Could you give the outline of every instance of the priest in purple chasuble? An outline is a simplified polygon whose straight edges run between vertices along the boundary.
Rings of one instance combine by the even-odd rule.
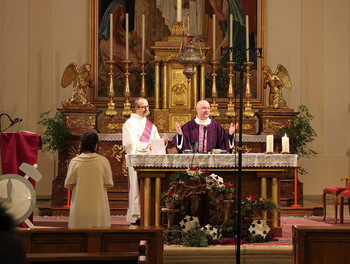
[[[157,128],[147,117],[149,113],[149,106],[148,102],[145,98],[139,97],[134,101],[135,113],[131,114],[130,118],[122,125],[122,143],[127,154],[148,153],[150,149],[150,139],[160,139]],[[126,221],[134,224],[140,217],[140,197],[138,180],[136,172],[132,167],[128,167],[129,187],[129,200]],[[164,143],[167,143],[169,139],[167,135],[163,134]]]
[[[238,124],[234,125],[231,122],[228,134],[220,124],[213,120],[209,118],[210,112],[210,104],[206,100],[202,100],[197,103],[197,117],[180,127],[179,124],[176,124],[177,133],[172,142],[177,149],[180,154],[185,150],[190,150],[190,142],[198,142],[198,152],[211,152],[212,149],[220,149],[227,152],[230,152],[234,145],[234,133]]]

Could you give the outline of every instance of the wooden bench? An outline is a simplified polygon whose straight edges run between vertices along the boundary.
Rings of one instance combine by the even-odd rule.
[[[113,227],[109,229],[78,229],[56,228],[45,228],[19,229],[17,232],[18,237],[22,240],[29,260],[33,263],[69,263],[78,262],[79,259],[89,260],[89,263],[126,263],[163,263],[163,228],[149,227],[121,226],[119,227]]]

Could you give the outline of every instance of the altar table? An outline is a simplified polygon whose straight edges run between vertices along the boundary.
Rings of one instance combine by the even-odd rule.
[[[230,154],[169,154],[165,155],[145,154],[130,154],[126,156],[127,166],[132,166],[137,171],[141,184],[141,225],[148,226],[161,226],[160,210],[161,198],[161,180],[166,178],[166,172],[177,171],[192,167],[198,166],[209,169],[211,171],[221,171],[238,172],[238,155]],[[288,169],[297,166],[297,154],[275,154],[253,153],[246,153],[242,155],[242,171],[253,171],[258,172],[258,177],[260,180],[260,196],[266,198],[270,198],[277,204],[279,204],[279,180]],[[279,212],[274,212],[272,218],[272,227],[279,227]],[[267,197],[267,179],[271,177],[271,197]],[[152,193],[152,185],[154,185],[154,189]]]

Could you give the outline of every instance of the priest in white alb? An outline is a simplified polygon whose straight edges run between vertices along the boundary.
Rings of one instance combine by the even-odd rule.
[[[145,98],[139,97],[134,101],[135,113],[131,114],[130,118],[123,124],[122,131],[122,137],[123,145],[127,154],[147,153],[150,149],[150,140],[155,139],[160,139],[157,128],[147,117],[149,113],[149,106],[148,102]],[[128,167],[129,187],[129,200],[126,221],[130,223],[135,223],[140,217],[140,197],[138,180],[136,171],[132,167]],[[164,143],[167,143],[169,139],[167,135],[163,134]]]

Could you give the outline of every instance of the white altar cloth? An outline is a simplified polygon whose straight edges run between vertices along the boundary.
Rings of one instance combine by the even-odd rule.
[[[169,154],[165,155],[145,154],[130,154],[126,156],[126,162],[127,166],[140,167],[149,167],[172,168],[186,168],[198,166],[205,168],[233,168],[238,167],[238,155],[230,154]],[[286,167],[297,167],[297,154],[275,154],[253,153],[244,153],[242,156],[242,167],[246,168],[273,167],[277,168]]]

